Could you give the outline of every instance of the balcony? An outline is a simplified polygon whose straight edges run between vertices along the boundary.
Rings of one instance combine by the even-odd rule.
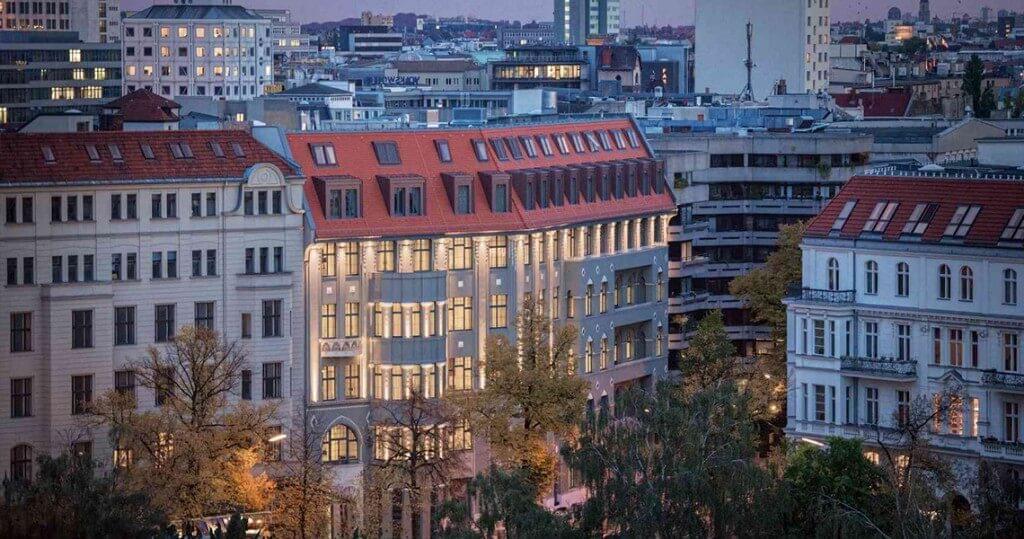
[[[982,372],[981,384],[1001,390],[1016,393],[1024,393],[1024,374],[1004,372],[999,372],[992,370]]]
[[[895,381],[911,381],[917,378],[917,362],[910,360],[898,360],[893,358],[842,357],[841,362],[841,370],[845,373],[856,374],[864,377]]]
[[[399,273],[380,273],[372,276],[370,282],[369,296],[371,300],[393,303],[406,303],[432,301],[442,301],[447,297],[446,274],[441,271],[433,271],[429,272]]]
[[[837,304],[852,304],[855,300],[856,294],[855,290],[833,290],[817,289],[805,287],[801,289],[792,288],[787,295],[793,298],[803,301],[824,303]]]
[[[993,438],[980,439],[983,452],[986,456],[991,455],[1000,455],[1017,459],[1024,457],[1024,444],[1017,442],[1009,442],[997,440]]]
[[[448,357],[446,351],[446,341],[444,336],[432,336],[434,337],[388,338],[379,339],[373,361],[384,364],[409,364],[434,363],[443,361]]]

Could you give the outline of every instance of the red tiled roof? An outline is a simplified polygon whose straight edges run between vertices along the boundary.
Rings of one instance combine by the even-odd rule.
[[[864,117],[901,117],[906,116],[913,96],[908,92],[899,92],[889,91],[884,93],[858,93],[838,94],[832,95],[839,107],[847,108],[863,106]]]
[[[85,133],[12,134],[0,137],[0,183],[103,181],[117,181],[176,178],[241,178],[248,167],[258,163],[271,163],[279,167],[286,176],[301,174],[295,167],[261,144],[247,132],[238,130],[214,131],[93,132]],[[195,157],[176,159],[171,152],[171,143],[187,143]],[[152,148],[154,159],[147,159],[141,149],[144,144]],[[218,143],[225,157],[216,157],[211,143]],[[94,145],[100,160],[91,160],[88,148]],[[119,149],[122,159],[115,162],[110,145]],[[234,152],[234,142],[243,150],[244,157],[237,157]],[[53,154],[53,162],[47,164],[44,146]]]
[[[995,246],[1015,211],[1024,207],[1024,180],[1005,180],[861,176],[849,180],[834,199],[809,223],[806,237],[837,237],[846,239],[879,238],[878,233],[864,232],[862,237],[862,229],[878,202],[895,202],[899,204],[891,220],[879,237],[886,241],[898,241],[910,238],[902,234],[903,229],[918,204],[937,204],[937,208],[929,224],[919,238],[915,236],[913,242],[934,243],[942,241],[945,229],[959,206],[981,205],[980,211],[965,237],[954,241],[977,246]],[[832,226],[848,201],[856,201],[854,208],[838,234],[831,232]]]
[[[603,130],[635,130],[630,120],[616,119],[568,124],[523,125],[500,128],[388,132],[291,133],[288,137],[293,157],[307,175],[306,194],[316,225],[318,238],[402,235],[423,235],[466,232],[510,231],[542,228],[572,223],[671,211],[676,208],[669,188],[664,185],[661,192],[609,201],[583,202],[542,209],[525,210],[514,188],[510,188],[510,212],[492,213],[478,174],[482,172],[510,171],[590,163],[653,158],[643,144],[634,149],[628,144],[619,150],[612,139],[612,149],[578,154],[570,147],[569,155],[561,155],[553,140],[553,156],[545,156],[537,144],[537,158],[498,160],[492,147],[488,144],[488,162],[478,162],[471,145],[474,139],[487,140],[496,137],[550,135],[557,133]],[[425,216],[391,218],[376,179],[380,176],[417,175],[425,178]],[[327,219],[314,185],[314,178],[342,177],[356,178],[361,181],[362,214],[359,218]],[[472,176],[475,183],[473,207],[474,213],[467,215],[454,214],[441,175],[445,173],[464,173]],[[396,142],[402,165],[378,165],[372,145],[375,140]],[[316,166],[309,146],[315,143],[332,143],[337,155],[338,166]],[[440,163],[434,140],[447,139],[452,158],[450,163]]]
[[[177,103],[160,96],[147,89],[138,89],[106,104],[103,108],[119,110],[122,122],[169,122],[178,121],[179,117],[177,111],[181,106]]]

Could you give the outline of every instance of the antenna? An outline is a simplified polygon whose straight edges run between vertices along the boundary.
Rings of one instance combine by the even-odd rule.
[[[752,70],[755,66],[752,60],[752,24],[749,20],[746,25],[746,42],[747,54],[744,63],[746,71],[746,85],[741,92],[739,97],[741,101],[753,101],[752,80]]]

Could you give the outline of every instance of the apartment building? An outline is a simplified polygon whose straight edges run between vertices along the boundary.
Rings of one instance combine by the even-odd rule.
[[[722,310],[728,333],[741,356],[752,357],[770,350],[770,329],[754,321],[744,301],[729,294],[729,281],[762,265],[777,244],[779,226],[813,218],[851,177],[864,171],[871,145],[871,136],[843,133],[750,132],[742,129],[721,129],[717,132],[666,133],[650,135],[650,145],[666,163],[666,174],[675,188],[679,209],[669,228],[670,255],[670,313],[688,319],[684,325],[674,316],[670,341],[670,364],[675,365],[693,325],[709,310]]]
[[[112,389],[134,392],[141,409],[156,406],[156,392],[137,384],[129,365],[144,356],[149,346],[160,347],[186,324],[209,326],[248,349],[248,366],[240,382],[238,398],[279,402],[282,429],[290,428],[292,384],[302,385],[302,310],[302,182],[297,167],[268,150],[244,131],[101,132],[60,134],[7,134],[0,141],[0,198],[3,202],[0,311],[0,466],[6,475],[31,475],[35,455],[59,453],[70,445],[108,464],[112,453],[106,432],[90,427],[84,412],[90,402]]]
[[[650,385],[666,371],[667,223],[675,207],[661,168],[630,119],[600,120],[422,131],[298,133],[288,135],[291,153],[309,177],[305,189],[312,228],[305,258],[309,351],[305,384],[309,421],[323,431],[323,460],[336,465],[340,482],[355,487],[366,464],[379,457],[370,411],[375,400],[403,399],[413,386],[430,397],[481,388],[485,380],[487,336],[501,334],[515,341],[514,326],[520,305],[527,296],[541,302],[556,324],[574,324],[581,330],[574,351],[577,371],[591,381],[590,407],[613,409],[615,394],[634,384]],[[460,444],[467,478],[487,465],[487,455],[468,433]],[[383,522],[401,521],[398,514],[384,516]]]
[[[0,24],[4,30],[41,31],[73,31],[78,32],[82,40],[89,43],[116,43],[120,37],[120,12],[118,0],[78,0],[44,1],[12,1],[0,3]]]
[[[585,45],[589,37],[616,36],[620,31],[621,21],[620,0],[553,0],[553,26],[557,40],[566,44]]]
[[[809,226],[803,244],[803,287],[787,300],[789,392],[787,433],[791,438],[821,440],[828,436],[863,438],[868,456],[878,462],[878,436],[884,438],[923,400],[928,411],[939,394],[952,396],[929,425],[928,443],[941,455],[971,463],[982,458],[1020,468],[1024,463],[1020,409],[1024,406],[1024,374],[1021,351],[1024,330],[1023,283],[1024,267],[1024,186],[1021,174],[1012,179],[1002,172],[999,179],[971,178],[958,174],[929,173],[927,177],[855,177]]]
[[[240,6],[232,5],[153,5],[124,19],[122,43],[125,93],[144,88],[171,100],[183,96],[209,96],[225,100],[248,100],[264,94],[264,85],[273,83],[273,40],[271,36],[272,21]]]

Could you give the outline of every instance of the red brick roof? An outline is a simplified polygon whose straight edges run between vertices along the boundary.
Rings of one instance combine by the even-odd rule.
[[[980,210],[965,236],[959,239],[945,238],[948,243],[980,246],[996,246],[1016,210],[1024,208],[1024,181],[1017,180],[889,177],[864,176],[851,179],[817,217],[810,222],[806,233],[806,237],[837,237],[847,239],[879,238],[885,241],[912,241],[916,243],[935,243],[943,241],[945,229],[960,206],[980,206]],[[890,222],[881,233],[864,232],[863,227],[880,201],[899,203]],[[902,234],[904,228],[918,204],[936,204],[935,213],[921,235]],[[856,201],[855,206],[840,231],[834,233],[831,229],[848,201]]]
[[[259,163],[271,163],[279,167],[286,176],[301,174],[296,168],[257,141],[248,132],[237,130],[217,131],[92,132],[88,133],[11,134],[0,137],[0,183],[103,181],[122,181],[181,178],[240,178],[250,166]],[[174,158],[171,143],[187,143],[193,158]],[[144,144],[152,150],[153,158],[148,160],[143,153]],[[223,150],[224,158],[215,155],[213,142]],[[95,161],[90,155],[89,146],[94,147],[99,159]],[[235,152],[235,144],[244,154],[239,158]],[[115,160],[114,155],[119,150],[121,160]],[[52,154],[52,162],[47,162],[47,152]]]
[[[147,89],[140,89],[129,93],[104,105],[104,109],[119,109],[122,122],[175,122],[179,120],[178,112],[180,104],[160,96]]]
[[[499,128],[381,132],[295,133],[287,135],[293,156],[307,176],[306,193],[319,238],[337,238],[371,236],[408,236],[468,232],[512,231],[542,228],[581,222],[672,211],[676,208],[669,188],[664,185],[660,192],[609,201],[584,202],[540,209],[525,210],[514,188],[510,188],[511,211],[497,214],[491,211],[480,177],[481,172],[510,171],[579,164],[652,158],[631,122],[625,118],[590,122],[522,125]],[[472,144],[475,139],[487,140],[495,137],[550,136],[557,133],[600,131],[633,131],[642,143],[634,149],[626,138],[625,149],[618,149],[613,137],[611,150],[576,153],[569,141],[569,155],[562,155],[552,139],[553,156],[545,156],[537,144],[537,157],[499,161],[489,143],[487,148],[489,160],[483,163],[476,159]],[[425,179],[425,216],[391,218],[377,181],[378,176],[393,176],[418,175]],[[351,177],[361,182],[362,215],[358,218],[328,219],[314,185],[314,178]],[[474,177],[474,213],[467,215],[454,214],[441,175],[445,173],[464,173]],[[375,140],[396,142],[401,160],[401,165],[379,165],[372,144]],[[316,166],[309,146],[315,143],[332,143],[337,156],[338,166]],[[447,139],[452,158],[450,163],[440,162],[434,140]]]
[[[906,117],[912,98],[911,93],[899,91],[888,91],[884,93],[867,92],[861,93],[833,94],[834,98],[838,107],[849,108],[863,106],[864,117]]]

